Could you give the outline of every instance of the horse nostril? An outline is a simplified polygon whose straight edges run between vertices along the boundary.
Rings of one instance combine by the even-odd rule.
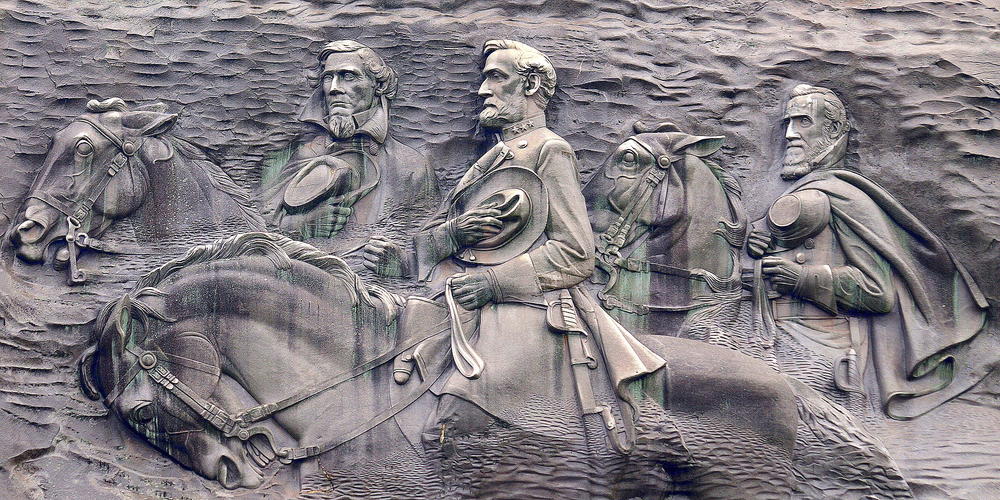
[[[238,467],[234,460],[227,456],[223,456],[218,460],[216,475],[216,479],[225,489],[234,489],[240,486],[242,478]]]

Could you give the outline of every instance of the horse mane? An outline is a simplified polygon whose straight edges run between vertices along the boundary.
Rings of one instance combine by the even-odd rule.
[[[376,285],[366,285],[344,260],[307,244],[277,234],[261,232],[249,232],[218,240],[213,243],[192,247],[181,257],[171,260],[139,279],[134,287],[120,299],[105,306],[95,323],[96,331],[103,331],[109,321],[113,321],[123,342],[128,330],[127,320],[138,320],[144,326],[149,316],[167,322],[174,321],[154,310],[139,299],[143,296],[162,296],[166,294],[156,287],[169,277],[193,265],[251,255],[262,255],[272,262],[277,269],[290,269],[293,261],[309,264],[344,282],[350,293],[353,307],[360,304],[377,309],[381,308],[387,322],[392,321],[400,311],[405,299]]]
[[[183,137],[172,132],[163,135],[174,149],[180,156],[205,172],[214,188],[229,196],[239,208],[245,220],[252,229],[262,229],[266,226],[263,218],[258,214],[251,202],[251,197],[247,190],[241,187],[210,158],[202,147]]]
[[[748,232],[749,223],[746,211],[742,201],[742,189],[738,178],[714,161],[702,158],[703,161],[722,186],[730,206],[731,221],[724,220],[720,221],[721,227],[716,231],[733,247],[742,248]]]

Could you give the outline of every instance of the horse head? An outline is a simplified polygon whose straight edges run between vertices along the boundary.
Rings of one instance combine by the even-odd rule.
[[[199,414],[191,403],[192,399],[206,404],[207,408],[219,408],[224,402],[213,399],[227,392],[219,387],[222,361],[214,343],[201,333],[156,328],[153,323],[166,324],[173,322],[155,310],[159,306],[151,306],[159,292],[148,288],[128,295],[108,305],[97,319],[96,326],[99,341],[84,354],[79,364],[80,385],[90,399],[100,400],[128,426],[161,451],[206,478],[216,480],[227,489],[259,486],[263,481],[262,468],[276,458],[270,431],[262,427],[253,428],[249,440],[229,435],[210,424],[211,409]]]
[[[81,115],[55,134],[50,149],[30,190],[24,209],[10,234],[17,256],[30,263],[43,262],[50,243],[68,234],[71,224],[96,236],[113,222],[133,213],[144,201],[150,190],[150,167],[173,156],[171,143],[160,137],[174,126],[178,115],[165,113],[161,104],[128,111],[122,99],[113,98],[103,101],[90,101],[87,106],[88,113]],[[66,249],[61,249],[56,256],[57,260],[67,260]]]
[[[723,144],[725,138],[716,136],[697,136],[681,132],[674,124],[667,122],[649,124],[639,121],[632,126],[635,134],[618,146],[601,169],[605,178],[614,183],[608,192],[609,203],[620,214],[628,211],[628,206],[642,196],[642,192],[650,182],[650,173],[656,174],[662,171],[664,175],[677,177],[679,169],[685,168],[696,159],[706,157],[717,151]],[[666,222],[656,220],[656,213],[640,206],[637,221],[648,225]],[[648,201],[652,201],[651,205],[657,205],[658,196],[655,187]],[[666,188],[674,179],[659,180],[661,187]]]

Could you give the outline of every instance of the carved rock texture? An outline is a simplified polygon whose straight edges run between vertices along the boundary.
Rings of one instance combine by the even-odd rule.
[[[1000,117],[1000,9],[990,2],[788,0],[771,2],[738,0],[601,2],[597,0],[537,1],[362,1],[344,5],[300,1],[195,3],[178,0],[129,2],[0,1],[0,231],[10,224],[55,132],[80,113],[88,99],[118,96],[135,105],[161,101],[180,114],[179,129],[214,152],[224,169],[248,189],[257,185],[263,160],[278,154],[298,134],[297,112],[316,82],[316,52],[328,40],[354,38],[374,48],[400,73],[400,93],[392,108],[391,133],[428,156],[447,190],[487,145],[476,124],[481,42],[491,38],[521,39],[551,56],[560,81],[547,121],[578,151],[583,181],[628,134],[635,118],[673,121],[691,133],[728,136],[718,160],[742,179],[746,204],[755,219],[785,187],[777,178],[784,138],[779,120],[786,93],[798,82],[830,87],[846,102],[854,127],[848,163],[879,182],[948,243],[993,301],[1000,297]],[[0,429],[12,436],[0,445],[0,487],[14,498],[283,498],[293,494],[273,481],[255,492],[226,490],[181,468],[106,415],[104,407],[80,394],[74,363],[90,339],[84,323],[137,274],[163,262],[169,255],[127,259],[95,258],[91,264],[114,274],[89,287],[67,289],[56,271],[18,268],[20,275],[47,274],[35,284],[0,275],[0,290],[49,297],[46,302],[12,309],[0,296],[0,391]],[[913,423],[878,422],[878,431],[919,498],[988,498],[1000,488],[1000,419],[996,411],[956,401]],[[136,230],[127,221],[113,230],[123,239]]]

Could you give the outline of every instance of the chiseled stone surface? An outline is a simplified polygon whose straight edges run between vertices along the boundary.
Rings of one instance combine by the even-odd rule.
[[[82,113],[88,100],[120,97],[133,106],[161,102],[178,117],[178,132],[209,149],[211,159],[247,191],[258,188],[263,165],[280,166],[293,139],[304,130],[295,117],[317,83],[316,53],[330,40],[355,39],[375,49],[399,75],[400,92],[391,107],[390,134],[427,157],[446,193],[491,144],[477,129],[482,42],[497,37],[526,42],[550,56],[560,82],[547,111],[547,126],[566,140],[576,153],[584,182],[630,133],[634,120],[672,121],[687,133],[727,138],[714,158],[739,178],[751,221],[760,218],[788,185],[778,181],[785,144],[781,113],[792,87],[803,82],[832,89],[844,101],[854,128],[846,162],[883,186],[942,240],[968,269],[992,304],[991,321],[995,321],[1000,255],[1000,66],[1000,10],[988,2],[813,1],[603,2],[591,0],[548,2],[354,2],[347,6],[299,2],[190,4],[186,2],[45,2],[1,0],[0,17],[0,231],[12,224],[56,132]],[[228,490],[181,467],[142,440],[79,390],[76,361],[92,340],[88,324],[102,305],[133,286],[137,276],[180,254],[186,247],[227,233],[190,232],[154,245],[161,253],[121,257],[91,256],[85,261],[95,276],[86,286],[66,287],[64,272],[6,260],[0,279],[0,351],[1,427],[19,434],[3,442],[2,484],[18,498],[231,498],[287,497],[299,479],[284,471],[257,490]],[[917,498],[987,498],[1000,488],[1000,411],[959,398],[911,422],[872,418],[868,428],[882,439]],[[143,241],[142,223],[127,220],[111,228],[107,239],[127,244]],[[349,487],[365,487],[355,471],[330,468]],[[976,402],[999,397],[1000,384],[978,386]],[[305,484],[307,497],[323,496],[329,480]]]

